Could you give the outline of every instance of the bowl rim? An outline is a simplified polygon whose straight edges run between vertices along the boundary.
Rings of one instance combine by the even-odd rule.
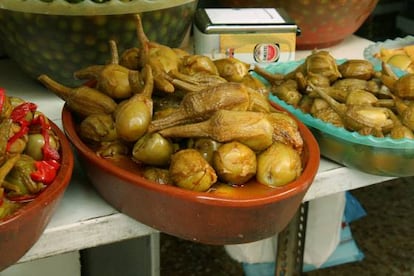
[[[133,0],[128,2],[124,2],[117,0],[113,0],[102,3],[96,3],[89,0],[85,0],[79,3],[70,3],[63,0],[55,0],[52,2],[47,2],[36,0],[17,1],[15,0],[3,0],[0,6],[0,10],[3,9],[12,11],[51,15],[76,15],[85,16],[127,14],[156,11],[156,10],[172,8],[197,1],[195,0],[168,0],[170,1],[158,0],[145,1],[139,0]]]
[[[36,208],[40,206],[44,206],[48,205],[59,197],[60,194],[63,194],[70,182],[74,166],[74,157],[72,149],[70,144],[62,130],[56,125],[53,121],[49,120],[49,124],[50,124],[53,131],[58,137],[60,144],[61,165],[54,181],[45,188],[35,199],[28,203],[23,206],[10,215],[0,219],[0,229],[7,226],[7,224],[11,223],[30,213],[34,212]]]
[[[275,96],[270,93],[269,96],[270,101],[279,105],[288,111],[301,121],[307,126],[318,130],[323,133],[336,137],[336,138],[350,143],[372,147],[376,148],[401,149],[401,150],[414,149],[414,139],[405,138],[403,139],[394,139],[390,137],[375,137],[371,135],[362,135],[357,132],[346,130],[345,128],[336,126],[330,123],[325,122],[308,114],[305,113]],[[278,73],[285,74],[291,72],[298,66],[303,63],[305,59],[300,59],[302,60],[283,62],[267,66],[264,69],[272,73]],[[254,76],[266,83],[266,80],[254,72]],[[348,59],[335,59],[339,65]]]
[[[67,105],[65,104],[62,111],[62,118],[63,126],[67,136],[74,146],[85,158],[94,163],[101,169],[110,171],[117,177],[123,180],[148,189],[188,201],[194,201],[210,205],[243,208],[249,208],[253,206],[260,206],[273,203],[296,195],[308,189],[312,183],[319,167],[320,159],[320,154],[319,147],[316,140],[311,132],[305,125],[298,121],[298,124],[301,132],[306,138],[304,141],[308,150],[307,157],[308,159],[300,177],[294,181],[284,186],[275,188],[274,193],[256,198],[240,199],[220,197],[204,192],[200,192],[192,191],[169,185],[163,185],[157,184],[133,173],[118,167],[114,169],[115,166],[110,162],[96,155],[80,138],[77,134],[73,115]]]

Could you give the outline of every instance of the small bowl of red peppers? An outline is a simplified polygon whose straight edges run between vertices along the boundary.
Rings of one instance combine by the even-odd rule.
[[[74,158],[70,145],[62,131],[41,112],[37,108],[36,104],[19,98],[7,96],[5,89],[0,88],[0,271],[18,261],[31,247],[37,240],[43,232],[51,218],[56,207],[70,181],[73,169]]]

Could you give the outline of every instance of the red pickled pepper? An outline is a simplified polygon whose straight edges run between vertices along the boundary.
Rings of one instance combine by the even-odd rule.
[[[41,126],[41,130],[44,142],[42,149],[43,153],[43,160],[34,162],[37,170],[31,173],[31,178],[35,181],[41,182],[47,185],[53,182],[60,167],[60,163],[57,161],[61,158],[57,150],[51,147],[50,142],[50,136],[49,134],[50,126],[47,122],[46,118],[42,115],[38,115],[32,122],[34,124],[38,124]]]
[[[19,105],[14,108],[11,114],[11,118],[14,123],[18,123],[20,126],[20,130],[11,137],[9,138],[6,149],[8,151],[13,143],[17,140],[23,136],[28,133],[30,124],[25,118],[28,113],[36,111],[37,107],[37,105],[33,103],[26,102]]]
[[[5,94],[5,90],[2,88],[0,88],[0,112],[1,114],[4,104],[6,95]]]
[[[31,177],[33,181],[41,182],[47,185],[53,182],[60,167],[60,156],[57,150],[51,147],[49,131],[51,128],[43,114],[41,114],[35,118],[30,122],[26,120],[26,117],[29,112],[35,112],[37,109],[37,104],[26,102],[15,107],[10,116],[11,120],[15,123],[19,124],[20,130],[11,137],[9,139],[6,146],[6,150],[8,151],[14,142],[29,132],[30,128],[30,124],[36,124],[40,125],[42,135],[44,140],[44,144],[42,148],[43,160],[35,161],[36,170],[31,173]],[[9,199],[18,202],[30,201],[38,195],[20,195]],[[0,112],[2,111],[6,97],[5,89],[0,88]],[[4,200],[2,193],[0,193],[0,206],[3,204]]]
[[[14,142],[29,132],[30,128],[30,124],[36,124],[40,125],[42,135],[44,140],[44,144],[42,148],[43,160],[35,161],[36,170],[31,173],[31,177],[33,181],[41,182],[47,185],[53,182],[60,167],[60,156],[57,150],[51,147],[49,131],[51,128],[43,114],[41,114],[35,118],[30,122],[26,120],[26,117],[29,112],[35,112],[37,109],[37,104],[26,102],[15,107],[10,116],[11,120],[15,123],[19,124],[20,130],[11,137],[9,139],[6,146],[6,150],[8,151]],[[23,195],[10,198],[10,200],[21,202],[33,200],[38,195],[32,195]],[[5,89],[0,88],[0,112],[2,111],[6,97]],[[0,207],[4,201],[4,195],[0,192]]]
[[[0,112],[1,114],[4,105],[5,97],[5,90],[2,88],[0,88]],[[3,188],[0,188],[0,206],[2,205],[4,201],[3,196],[4,198],[4,192]]]
[[[55,178],[58,170],[60,166],[59,162],[55,160],[43,160],[39,161],[35,162],[36,171],[35,171],[31,173],[31,177],[34,181],[41,182],[47,185],[51,183]]]
[[[31,173],[32,180],[46,184],[50,184],[55,178],[60,165],[59,160],[60,160],[60,156],[57,150],[52,148],[50,144],[50,138],[49,131],[51,128],[46,119],[42,114],[33,119],[31,123],[26,120],[26,115],[30,112],[35,112],[37,108],[36,104],[28,102],[19,105],[14,108],[11,114],[11,118],[14,123],[18,123],[20,126],[20,130],[9,139],[7,145],[7,150],[9,150],[10,146],[18,139],[28,133],[30,124],[36,124],[40,125],[42,135],[44,140],[44,144],[42,148],[43,160],[37,161],[35,163],[36,170]],[[0,91],[0,98],[1,96],[1,89]],[[3,93],[4,95],[4,88]]]
[[[51,147],[50,143],[50,139],[49,130],[51,129],[50,124],[48,124],[47,120],[44,115],[40,115],[36,117],[36,118],[32,120],[32,124],[39,124],[41,128],[42,135],[44,138],[44,145],[42,149],[43,153],[43,160],[59,160],[60,158],[59,152],[55,149]]]

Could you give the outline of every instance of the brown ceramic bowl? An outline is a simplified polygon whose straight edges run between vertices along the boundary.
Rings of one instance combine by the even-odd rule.
[[[185,239],[202,243],[219,245],[244,243],[258,240],[269,237],[281,231],[289,222],[299,207],[304,196],[313,181],[319,166],[320,157],[318,145],[311,133],[302,123],[298,123],[305,142],[303,158],[304,170],[301,176],[295,181],[279,188],[271,188],[255,182],[247,185],[236,192],[229,194],[225,190],[221,193],[195,192],[168,185],[162,185],[147,180],[141,176],[140,168],[131,161],[119,164],[98,157],[78,136],[76,119],[67,107],[64,107],[62,116],[64,128],[69,139],[77,150],[84,169],[97,191],[108,203],[121,212],[130,216],[135,219],[160,231]]]
[[[10,216],[0,220],[0,271],[1,271],[17,262],[35,243],[41,235],[49,222],[67,187],[70,181],[72,174],[74,162],[74,158],[71,146],[63,132],[52,122],[50,122],[53,130],[60,140],[61,146],[61,166],[55,180],[37,197],[32,201],[19,209]]]

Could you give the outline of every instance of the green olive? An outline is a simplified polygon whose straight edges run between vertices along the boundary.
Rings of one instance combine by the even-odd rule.
[[[171,141],[163,137],[157,133],[152,133],[150,134],[146,134],[139,139],[134,145],[132,152],[133,159],[148,165],[165,166],[169,164],[171,156],[174,150],[174,147]]]
[[[213,155],[216,150],[220,147],[221,143],[209,138],[196,138],[192,139],[189,139],[188,144],[188,148],[193,148],[200,152],[203,157],[209,164],[213,164]]]
[[[120,138],[124,139],[125,141],[134,142],[136,141],[145,134],[147,130],[152,118],[151,113],[147,105],[143,102],[136,101],[134,102],[130,102],[124,103],[116,113],[115,124],[116,130]]]
[[[39,133],[34,133],[36,134],[32,134],[28,135],[28,140],[25,148],[24,153],[32,157],[33,159],[38,160],[42,160],[43,158],[43,154],[42,149],[45,143],[44,137],[43,135]],[[53,135],[49,135],[49,141],[50,147],[56,149],[59,147],[57,138]]]

